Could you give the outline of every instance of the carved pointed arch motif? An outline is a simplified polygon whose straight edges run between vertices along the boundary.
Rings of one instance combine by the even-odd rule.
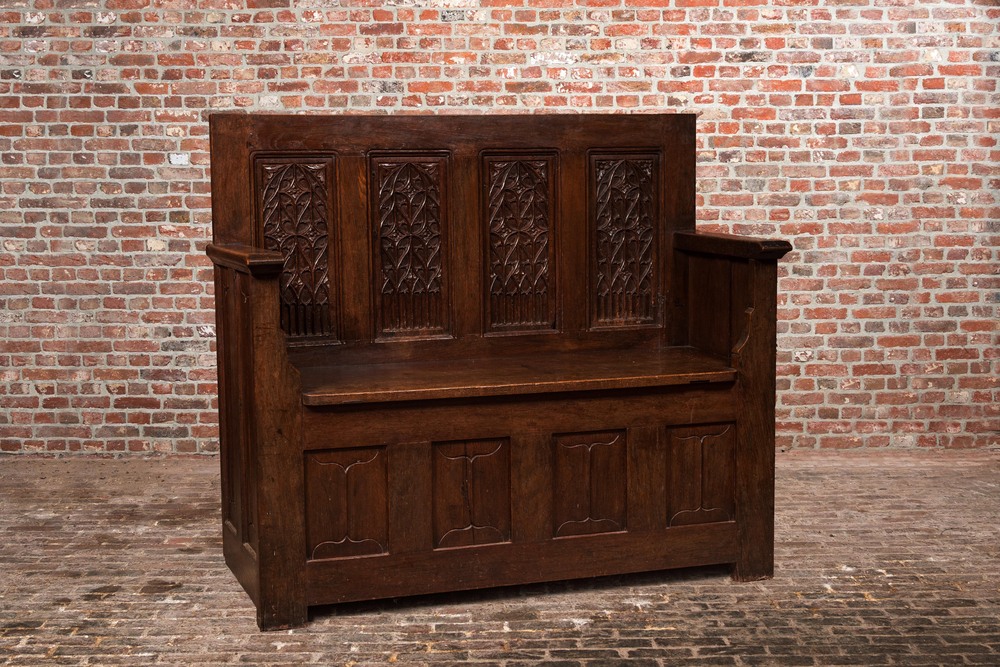
[[[329,241],[328,222],[331,211],[330,188],[333,159],[293,161],[278,159],[262,159],[257,161],[258,207],[265,248],[279,252],[285,257],[280,282],[281,326],[291,336],[326,336],[334,333],[330,293]]]
[[[656,320],[657,242],[656,234],[658,157],[651,156],[601,156],[592,158],[592,195],[595,254],[594,276],[592,280],[594,299],[592,322],[596,326],[653,324]]]
[[[446,174],[446,158],[384,158],[375,158],[373,167],[377,242],[376,264],[380,272],[376,296],[378,303],[378,330],[380,335],[430,335],[444,333],[448,329],[445,295],[445,263],[444,254],[445,216],[444,193]]]
[[[490,328],[497,330],[553,328],[554,324],[554,302],[551,282],[552,262],[551,233],[554,215],[553,172],[554,157],[527,158],[492,156],[486,158],[487,191],[486,196],[488,232],[488,304]]]

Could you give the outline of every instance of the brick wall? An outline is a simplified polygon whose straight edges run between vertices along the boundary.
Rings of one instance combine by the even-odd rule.
[[[211,231],[206,115],[217,109],[471,113],[697,111],[700,115],[700,228],[786,237],[796,249],[782,264],[780,283],[778,434],[780,447],[984,447],[998,445],[998,302],[1000,298],[998,132],[1000,128],[1000,8],[986,0],[398,0],[4,0],[0,16],[0,452],[213,452],[217,447],[211,272],[202,252]]]

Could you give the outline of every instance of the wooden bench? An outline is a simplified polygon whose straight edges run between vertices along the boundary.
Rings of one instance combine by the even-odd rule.
[[[695,233],[695,119],[694,115],[374,116],[297,116],[220,113],[211,117],[213,240],[218,341],[224,550],[227,562],[256,605],[259,627],[271,630],[305,623],[311,605],[711,564],[730,564],[738,581],[772,575],[776,263],[791,247],[783,241]]]

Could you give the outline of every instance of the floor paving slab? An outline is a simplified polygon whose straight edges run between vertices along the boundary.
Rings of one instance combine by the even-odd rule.
[[[406,664],[576,667],[588,665],[1000,665],[1000,452],[867,451],[782,453],[777,458],[776,577],[763,582],[733,583],[725,568],[707,568],[325,607],[315,610],[307,627],[265,634],[256,629],[252,605],[224,564],[221,547],[218,461],[213,458],[120,459],[0,457],[0,665],[367,665]]]

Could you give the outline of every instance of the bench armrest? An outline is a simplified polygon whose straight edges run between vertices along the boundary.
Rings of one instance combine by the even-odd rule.
[[[742,236],[718,233],[677,232],[673,235],[675,248],[682,251],[710,255],[757,260],[778,260],[793,248],[786,240]]]
[[[777,260],[793,248],[787,241],[715,233],[676,232],[673,238],[680,278],[678,283],[684,295],[680,297],[686,308],[687,341],[696,348],[725,360],[737,369],[746,370],[745,360],[761,360],[773,377],[775,333],[777,277]]]
[[[214,264],[224,266],[257,278],[271,277],[280,273],[283,267],[284,259],[281,253],[241,244],[227,245],[210,244],[205,251]]]

